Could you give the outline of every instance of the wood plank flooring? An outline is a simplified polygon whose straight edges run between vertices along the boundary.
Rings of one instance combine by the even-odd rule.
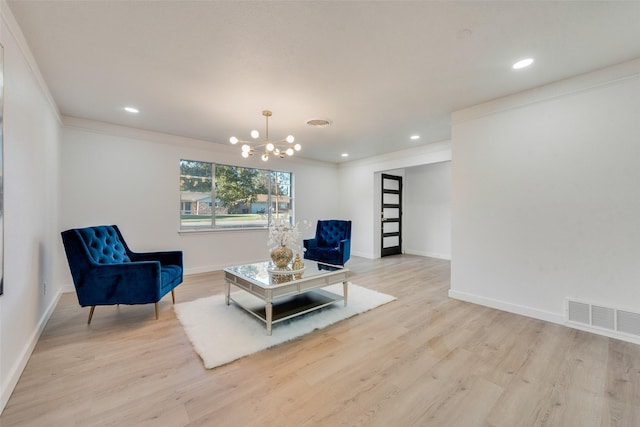
[[[169,295],[160,302],[160,319],[155,321],[154,306],[97,307],[91,326],[86,324],[89,308],[80,308],[73,293],[62,297],[0,419],[2,427],[17,426],[469,426],[493,427],[536,426],[640,426],[640,346],[447,298],[450,265],[448,261],[403,255],[374,260],[354,258],[349,262],[353,283],[397,296],[396,301],[327,328],[212,370],[205,370],[175,316]],[[224,292],[222,271],[190,276],[176,290],[177,303]]]

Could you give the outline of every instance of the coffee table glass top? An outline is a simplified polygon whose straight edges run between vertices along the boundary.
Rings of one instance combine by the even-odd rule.
[[[345,269],[341,267],[319,263],[305,259],[304,264],[305,267],[303,271],[275,271],[275,265],[270,261],[241,265],[225,268],[225,270],[239,276],[241,276],[261,286],[268,287],[276,287],[279,285],[270,280],[270,275],[279,274],[283,274],[290,275],[290,279],[287,280],[288,285],[297,280],[306,279]]]

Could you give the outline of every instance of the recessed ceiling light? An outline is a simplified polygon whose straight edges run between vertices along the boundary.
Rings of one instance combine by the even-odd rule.
[[[410,136],[411,141],[412,140],[416,140],[420,139],[420,136],[418,135],[414,135]]]
[[[126,112],[133,113],[139,113],[139,110],[136,108],[128,106],[129,107],[124,107],[124,109]]]
[[[343,153],[342,152],[341,157],[347,157],[350,155],[347,153]]]
[[[532,58],[528,58],[521,60],[513,64],[512,68],[515,69],[519,69],[524,68],[531,65],[534,61]]]

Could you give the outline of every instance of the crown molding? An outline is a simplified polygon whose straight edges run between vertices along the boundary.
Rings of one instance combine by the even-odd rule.
[[[529,90],[510,95],[460,110],[453,112],[451,119],[452,126],[483,117],[539,103],[605,87],[620,84],[630,80],[640,78],[640,57],[633,60],[565,79]]]
[[[354,167],[369,167],[378,172],[388,170],[399,169],[427,164],[444,162],[452,160],[452,144],[451,140],[444,140],[425,144],[418,146],[353,161],[343,162],[339,164],[339,169],[343,170],[347,170]]]

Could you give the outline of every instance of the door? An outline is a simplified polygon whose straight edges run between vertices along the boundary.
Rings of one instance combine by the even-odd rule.
[[[382,174],[382,188],[381,225],[381,256],[393,255],[402,253],[402,177],[386,174]]]

